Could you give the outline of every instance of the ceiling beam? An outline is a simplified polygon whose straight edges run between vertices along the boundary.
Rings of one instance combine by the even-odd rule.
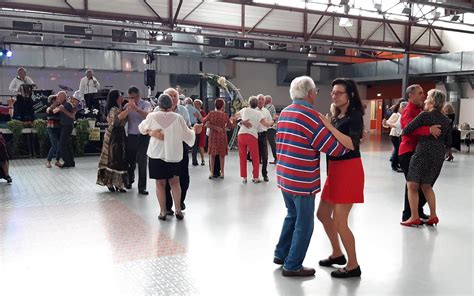
[[[148,0],[143,0],[145,5],[151,10],[156,17],[158,22],[162,23],[163,24],[164,24],[164,20],[162,18],[157,12],[147,1]]]
[[[248,31],[247,32],[247,33],[251,33],[266,17],[275,9],[273,8],[271,8],[256,24]]]
[[[173,19],[170,25],[170,28],[173,28],[176,23],[177,19],[178,16],[183,2],[183,0],[179,0],[178,6],[173,18]]]
[[[472,1],[461,1],[432,2],[424,0],[408,0],[406,1],[412,3],[423,4],[429,6],[447,9],[471,13],[474,13],[474,5]],[[462,3],[466,3],[463,6]]]

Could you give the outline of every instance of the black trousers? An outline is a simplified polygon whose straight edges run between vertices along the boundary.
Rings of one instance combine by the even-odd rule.
[[[64,165],[67,166],[75,166],[74,155],[74,153],[72,147],[72,139],[71,135],[73,130],[73,125],[61,125],[61,129],[59,143],[61,154],[62,159],[63,157]]]
[[[146,135],[127,135],[126,152],[126,163],[130,186],[135,180],[135,168],[138,161],[138,190],[147,190],[147,161],[148,159],[146,153],[149,143],[150,137]]]
[[[264,132],[262,132],[258,133],[258,135],[259,157],[262,165],[262,170],[261,170],[263,178],[268,176],[267,168],[268,160],[267,133],[267,131]]]
[[[192,164],[194,165],[198,165],[197,155],[199,150],[199,142],[200,134],[196,134],[195,140],[194,144],[192,148]],[[202,132],[204,132],[203,130]]]
[[[413,152],[409,152],[399,156],[399,160],[400,164],[406,179],[408,173],[409,167],[409,165]],[[408,194],[407,185],[405,185],[405,192],[404,209],[402,213],[402,221],[404,221],[410,218],[411,214],[411,212],[408,198]],[[418,193],[419,193],[419,202],[418,209],[419,215],[423,215],[423,207],[426,203],[426,199],[421,189],[420,189]]]
[[[270,128],[272,129],[268,129],[267,134],[268,143],[269,143],[272,153],[274,161],[276,161],[277,158],[276,153],[276,129]]]
[[[21,121],[33,121],[34,119],[34,115],[33,102],[32,98],[28,97],[24,97],[20,95],[16,95],[16,100],[13,106],[13,114],[12,118]]]
[[[180,164],[179,180],[181,189],[181,209],[184,209],[185,207],[184,203],[189,186],[190,182],[189,169],[189,146],[183,142],[183,158]],[[173,205],[173,201],[171,193],[171,187],[167,181],[165,189],[166,195],[166,208],[169,212]]]
[[[394,148],[391,159],[391,166],[393,170],[396,170],[399,166],[399,158],[398,154],[400,143],[400,137],[392,136],[390,136],[390,138]]]

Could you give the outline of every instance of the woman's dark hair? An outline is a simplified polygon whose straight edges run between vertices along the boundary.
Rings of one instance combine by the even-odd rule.
[[[333,87],[336,85],[343,85],[347,94],[349,98],[349,101],[348,112],[355,110],[359,111],[363,116],[364,112],[364,108],[361,101],[355,81],[351,79],[343,78],[335,78],[337,79],[333,80],[331,86]]]
[[[110,91],[107,98],[107,110],[109,110],[113,107],[119,107],[117,103],[117,100],[121,95],[120,91],[116,89],[114,89]]]
[[[158,99],[159,107],[164,110],[169,109],[172,107],[172,100],[170,96],[166,94],[161,94]]]
[[[216,99],[215,102],[215,107],[217,110],[221,110],[223,108],[224,104],[224,100],[219,98],[220,99]]]

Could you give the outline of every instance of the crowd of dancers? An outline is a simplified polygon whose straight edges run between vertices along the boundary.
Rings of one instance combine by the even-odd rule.
[[[201,156],[201,165],[205,165],[204,150],[208,136],[209,179],[225,179],[225,158],[228,153],[227,129],[237,128],[241,183],[247,184],[247,157],[252,160],[252,182],[258,183],[269,180],[267,169],[269,141],[276,168],[276,182],[282,193],[287,212],[274,253],[274,263],[282,265],[282,276],[314,276],[315,269],[302,266],[312,236],[315,214],[323,226],[331,245],[330,256],[318,262],[322,266],[345,266],[332,272],[330,276],[338,278],[360,277],[362,272],[357,258],[354,235],[349,226],[348,219],[353,205],[364,202],[364,171],[361,159],[360,145],[364,131],[363,117],[364,110],[355,81],[339,77],[333,81],[330,95],[332,99],[331,116],[325,116],[318,112],[318,89],[310,77],[304,76],[293,79],[289,90],[291,102],[277,115],[270,96],[259,95],[249,97],[248,105],[230,118],[225,111],[225,101],[219,98],[214,101],[215,109],[206,114],[202,108],[202,101],[187,98],[181,104],[178,90],[168,87],[158,99],[158,106],[154,107],[140,96],[139,90],[133,86],[129,88],[127,102],[119,90],[110,90],[107,100],[107,126],[100,156],[96,183],[106,187],[112,192],[126,192],[135,183],[135,171],[138,163],[138,193],[147,195],[147,172],[154,181],[160,209],[158,219],[163,221],[174,214],[178,220],[184,219],[185,201],[190,182],[189,169],[189,153],[192,149],[192,166],[199,165],[197,155]],[[429,90],[426,98],[421,85],[412,85],[407,88],[407,101],[400,102],[392,116],[383,124],[392,128],[390,135],[395,148],[392,157],[392,169],[404,173],[406,178],[405,201],[401,224],[405,226],[436,225],[439,221],[436,210],[436,200],[433,186],[440,173],[447,150],[450,146],[452,122],[443,114],[446,96],[439,90]],[[51,148],[45,166],[52,167],[51,160],[56,159],[55,165],[61,167],[74,167],[75,163],[68,146],[74,121],[75,104],[73,99],[68,101],[65,91],[50,97],[50,105],[47,110]],[[321,187],[320,152],[328,154],[326,183]],[[4,164],[8,162],[4,141],[0,138],[0,152],[3,171],[10,178]],[[315,210],[315,196],[323,187],[319,207]],[[422,211],[425,202],[429,207],[429,216]],[[219,171],[215,171],[215,161],[219,162]]]

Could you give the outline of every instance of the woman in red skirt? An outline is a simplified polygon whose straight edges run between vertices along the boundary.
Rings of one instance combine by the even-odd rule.
[[[331,96],[336,108],[336,114],[331,123],[328,119],[323,118],[324,125],[333,133],[338,131],[345,135],[344,142],[349,141],[351,151],[344,155],[339,157],[328,156],[328,173],[317,212],[317,216],[323,225],[332,247],[332,254],[326,259],[319,261],[320,266],[345,265],[345,267],[332,272],[330,276],[338,278],[360,277],[361,270],[357,260],[354,236],[348,225],[348,217],[354,203],[364,203],[364,174],[359,147],[363,132],[363,108],[355,82],[348,79],[341,78],[333,81]],[[340,236],[348,257],[347,261],[340,247],[338,236]]]

